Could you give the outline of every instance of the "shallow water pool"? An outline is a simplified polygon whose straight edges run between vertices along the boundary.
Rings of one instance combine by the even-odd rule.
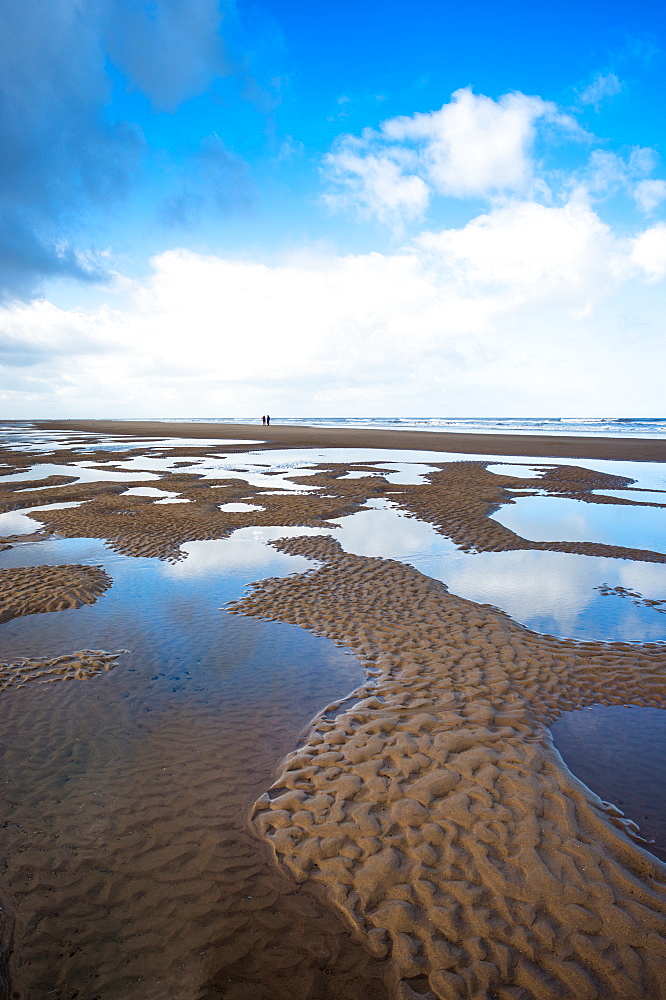
[[[331,532],[347,551],[360,555],[393,558],[408,563],[425,574],[445,583],[451,592],[476,602],[492,604],[535,631],[568,638],[628,641],[666,641],[666,615],[655,608],[635,605],[630,599],[602,593],[598,588],[621,586],[649,598],[666,599],[666,564],[650,563],[529,549],[505,552],[463,552],[429,525],[404,514],[389,502],[379,500],[369,503],[370,509],[337,520],[341,527]]]
[[[492,518],[523,537],[536,541],[590,541],[661,552],[666,552],[666,509],[610,503],[592,503],[581,500],[542,495],[517,497],[512,504],[504,505]],[[618,495],[633,498],[631,494],[617,490]]]
[[[639,826],[641,834],[646,840],[656,842],[647,848],[666,861],[666,711],[661,709],[632,706],[611,706],[595,705],[583,710],[564,713],[550,728],[555,745],[570,769],[603,799],[612,802]]]
[[[21,928],[14,960],[14,985],[23,995],[46,1000],[51,992],[103,997],[107,1000],[198,1000],[223,965],[226,984],[237,980],[262,997],[277,973],[271,958],[280,949],[300,977],[310,976],[332,940],[346,957],[341,964],[322,962],[330,982],[357,963],[361,983],[368,961],[327,908],[294,895],[293,885],[275,872],[265,849],[245,832],[245,813],[254,799],[269,786],[274,764],[296,745],[300,732],[318,711],[356,687],[363,677],[357,660],[330,642],[295,627],[227,614],[223,604],[242,595],[249,580],[304,570],[309,562],[266,546],[271,531],[245,528],[228,539],[186,545],[187,559],[175,565],[114,554],[98,540],[58,538],[20,545],[0,554],[0,568],[72,562],[103,565],[114,585],[91,606],[15,619],[0,625],[4,658],[52,656],[83,648],[126,649],[114,671],[88,681],[28,685],[3,691],[0,701],[4,802],[0,854],[14,860],[3,876],[4,901],[20,900]]]

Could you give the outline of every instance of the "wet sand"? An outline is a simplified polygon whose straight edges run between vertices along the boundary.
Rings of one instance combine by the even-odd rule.
[[[306,537],[273,544],[314,558],[319,568],[295,580],[266,581],[235,606],[238,612],[293,622],[357,651],[375,682],[345,712],[314,727],[305,746],[288,757],[272,788],[255,805],[254,827],[272,844],[276,857],[296,880],[322,883],[376,956],[388,959],[396,996],[477,997],[601,997],[614,1000],[665,996],[666,866],[633,843],[639,832],[612,806],[591,793],[564,768],[545,727],[563,710],[608,700],[663,707],[666,690],[663,649],[630,645],[566,642],[528,632],[500,613],[447,594],[445,587],[398,562],[347,555],[329,539]]]
[[[587,458],[644,461],[666,461],[666,441],[657,439],[626,439],[538,435],[497,435],[445,432],[361,429],[315,428],[304,426],[282,426],[274,422],[268,427],[252,424],[201,423],[142,421],[73,420],[35,422],[37,427],[45,429],[91,432],[119,435],[244,439],[265,441],[270,447],[292,448],[311,447],[336,447],[404,449],[450,452],[465,454],[517,455],[530,457]]]
[[[51,994],[55,962],[61,998],[83,984],[84,996],[242,1000],[268,997],[475,1000],[660,1000],[666,996],[666,866],[647,850],[636,827],[572,776],[553,747],[547,727],[561,712],[594,703],[666,707],[666,660],[663,644],[578,642],[534,634],[495,609],[450,595],[445,586],[396,561],[348,555],[328,536],[279,540],[274,547],[313,560],[310,572],[261,581],[230,609],[249,624],[253,618],[296,625],[356,653],[368,676],[351,701],[332,702],[281,765],[262,744],[272,716],[259,700],[250,730],[221,732],[215,714],[161,724],[154,740],[141,741],[142,715],[125,657],[95,649],[6,661],[3,676],[21,686],[24,668],[37,681],[61,676],[73,685],[34,684],[3,692],[5,731],[14,732],[17,758],[25,744],[24,798],[16,804],[17,829],[4,832],[10,866],[3,877],[16,916],[14,970],[31,1000]],[[66,538],[102,539],[123,556],[179,562],[186,542],[227,537],[239,527],[265,524],[329,529],[336,519],[387,495],[406,512],[428,521],[461,548],[481,551],[538,548],[646,562],[665,562],[665,553],[589,542],[536,542],[522,538],[489,517],[526,480],[490,473],[483,462],[443,462],[418,485],[397,486],[380,475],[344,479],[348,466],[323,463],[301,481],[316,490],[302,495],[269,495],[235,478],[201,479],[178,470],[161,474],[158,485],[191,502],[159,507],[148,497],[125,495],[126,483],[77,483],[68,474],[40,481],[3,482],[7,473],[34,465],[36,456],[10,452],[0,482],[0,510],[9,512],[41,503],[85,501],[79,507],[40,511],[43,528]],[[314,445],[414,448],[482,453],[665,460],[666,443],[344,430],[223,426],[67,421],[41,426],[114,433],[269,439],[271,447]],[[0,570],[8,621],[103,599],[109,576],[95,566],[69,565]],[[94,790],[77,784],[66,807],[45,791],[52,771],[32,773],[31,744],[47,759],[55,739],[51,714],[56,697],[64,719],[83,704],[86,742],[101,736],[105,802],[92,805]],[[537,482],[542,491],[595,504],[609,502],[592,491],[622,487],[626,479],[573,466],[554,468]],[[119,717],[134,698],[136,717],[112,735],[106,701]],[[89,813],[87,840],[75,843],[73,809]],[[260,504],[261,511],[220,511],[220,505],[239,500]],[[288,726],[273,749],[280,757],[296,741]],[[20,720],[27,714],[47,735],[32,737]],[[105,464],[120,457],[100,449],[85,457]],[[257,698],[256,690],[238,690],[238,706]],[[164,993],[156,978],[161,960],[170,984]],[[177,802],[169,799],[176,772],[183,783]],[[71,462],[71,453],[54,451],[48,461]],[[122,755],[130,731],[136,756]],[[255,801],[251,823],[238,813]],[[101,659],[86,668],[85,653]],[[187,445],[170,453],[188,456]]]

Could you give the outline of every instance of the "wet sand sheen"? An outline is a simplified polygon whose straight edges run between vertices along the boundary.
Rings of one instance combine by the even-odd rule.
[[[328,907],[275,872],[265,850],[245,829],[245,816],[250,803],[269,782],[273,766],[294,744],[301,724],[335,689],[332,682],[307,683],[314,662],[327,669],[336,666],[324,640],[313,640],[288,627],[232,621],[223,634],[236,660],[225,659],[217,668],[227,673],[215,685],[207,673],[186,678],[187,649],[140,651],[124,655],[114,671],[88,682],[31,684],[3,692],[0,713],[4,745],[5,805],[0,851],[12,863],[3,876],[3,893],[16,917],[15,940],[20,943],[11,963],[13,989],[31,1000],[76,994],[131,1000],[233,996],[242,983],[248,997],[384,997],[374,964]],[[268,678],[265,664],[273,662],[285,675]],[[194,616],[193,629],[210,626]],[[343,675],[349,675],[350,661],[345,659]]]
[[[544,729],[559,712],[594,699],[664,706],[663,645],[576,643],[534,635],[494,610],[449,595],[442,585],[397,562],[344,555],[329,538],[311,537],[277,543],[281,550],[319,560],[320,569],[288,579],[268,579],[234,606],[244,617],[203,614],[204,590],[193,591],[178,614],[165,591],[154,596],[164,609],[164,641],[154,647],[109,620],[105,634],[133,651],[89,673],[54,669],[55,657],[30,658],[31,683],[2,693],[0,717],[7,738],[8,818],[0,832],[2,856],[13,859],[2,878],[16,917],[13,989],[27,1000],[99,994],[105,1000],[187,1000],[461,998],[660,998],[665,867],[641,848],[634,829],[566,772]],[[333,518],[361,509],[368,498],[389,495],[406,511],[430,521],[462,548],[572,550],[566,543],[532,543],[488,519],[516,482],[469,462],[430,473],[427,482],[398,487],[377,476],[346,478],[349,467],[328,465],[306,478],[316,495],[262,497],[263,511],[220,511],[220,505],[251,500],[257,491],[237,480],[204,482],[177,472],[161,476],[160,485],[190,500],[187,512],[158,507],[147,497],[120,494],[127,484],[56,482],[6,484],[2,509],[16,509],[42,500],[89,501],[81,507],[43,512],[43,523],[71,538],[103,538],[129,557],[100,567],[80,565],[37,567],[81,609],[42,615],[54,623],[70,615],[71,632],[92,639],[91,625],[121,586],[122,566],[182,560],[191,538],[222,538],[245,524],[327,526]],[[371,677],[351,704],[329,707],[296,753],[288,755],[269,794],[270,770],[294,747],[299,727],[340,688],[311,687],[306,714],[295,713],[313,663],[325,662],[342,678],[328,641],[307,636],[310,630],[358,653]],[[566,467],[546,475],[545,488],[590,501],[593,488],[613,486],[615,478]],[[25,651],[36,611],[50,610],[46,596],[2,628]],[[658,565],[664,553],[604,545],[603,554]],[[233,658],[228,686],[211,678],[220,646]],[[277,687],[267,684],[265,664],[276,660],[295,667]],[[207,636],[201,676],[185,677],[199,637]],[[30,579],[5,577],[7,595],[30,592]],[[257,799],[252,829],[245,826],[245,811]],[[583,555],[600,549],[582,542],[574,549]],[[7,467],[22,468],[23,459],[14,453]],[[11,599],[11,615],[21,614],[21,602]]]

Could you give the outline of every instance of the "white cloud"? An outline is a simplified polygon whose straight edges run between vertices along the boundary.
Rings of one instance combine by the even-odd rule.
[[[454,92],[451,100],[436,111],[386,120],[377,131],[366,129],[360,137],[343,135],[325,161],[329,179],[338,187],[326,197],[333,207],[355,207],[364,215],[374,215],[382,221],[412,219],[422,214],[432,193],[455,197],[491,197],[500,193],[527,193],[534,180],[533,148],[539,123],[564,131],[571,137],[579,138],[585,134],[571,117],[560,112],[552,102],[519,93],[506,94],[497,101],[466,88]]]
[[[114,350],[113,338],[106,335],[106,309],[99,310],[95,315],[95,322],[91,325],[90,317],[80,313],[65,313],[44,299],[26,303],[17,302],[0,311],[0,365],[15,369],[35,366],[55,356],[63,357],[101,352],[108,353]]]
[[[421,217],[429,201],[428,187],[422,179],[415,175],[404,175],[401,164],[385,156],[358,155],[349,144],[329,159],[330,176],[344,187],[344,193],[328,194],[323,197],[331,208],[354,206],[363,216],[375,216],[381,221],[389,224],[396,219],[412,219]]]
[[[473,294],[481,289],[498,289],[506,305],[525,300],[556,303],[576,311],[584,311],[627,269],[627,253],[622,243],[615,238],[609,226],[602,222],[585,201],[576,199],[561,207],[551,207],[532,202],[514,201],[476,218],[461,229],[422,234],[417,241],[419,246],[436,257],[441,268],[446,262],[460,284]]]
[[[666,276],[666,224],[660,223],[646,230],[633,240],[633,259],[649,276],[655,280]]]
[[[578,102],[582,105],[591,105],[598,109],[601,102],[618,95],[623,89],[623,85],[614,73],[610,72],[605,74],[599,73],[588,86],[583,89],[578,95]]]
[[[553,103],[518,93],[506,94],[497,101],[482,95],[476,95],[468,88],[453,93],[451,102],[435,112],[395,118],[384,123],[381,132],[390,141],[421,143],[420,154],[421,164],[430,183],[438,192],[458,197],[483,196],[499,191],[526,191],[532,179],[532,147],[535,137],[535,124],[540,118],[562,119]]]
[[[172,250],[153,258],[151,274],[141,283],[118,285],[118,305],[95,310],[62,310],[44,301],[0,310],[0,326],[7,348],[2,410],[13,415],[241,415],[264,412],[292,414],[541,413],[650,412],[661,404],[659,372],[665,364],[658,279],[666,273],[666,225],[655,225],[633,239],[618,236],[579,195],[561,207],[516,200],[499,205],[460,228],[424,233],[397,252],[337,256],[318,253],[273,265]]]
[[[666,198],[666,181],[659,179],[645,179],[636,184],[633,193],[634,198],[642,211],[647,215],[651,215],[655,210]]]
[[[651,216],[666,198],[666,181],[648,177],[656,168],[660,159],[652,148],[634,147],[619,153],[609,150],[597,149],[593,150],[584,168],[570,174],[566,182],[570,191],[576,192],[578,198],[602,202],[622,193],[633,199],[643,215]]]

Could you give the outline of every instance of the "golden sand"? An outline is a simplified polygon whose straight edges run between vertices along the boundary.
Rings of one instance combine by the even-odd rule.
[[[103,671],[108,671],[113,669],[124,650],[112,653],[99,650],[82,650],[50,658],[42,657],[20,658],[5,662],[0,661],[0,691],[12,687],[19,687],[34,680],[43,683],[49,683],[59,681],[89,679],[97,676]]]
[[[288,757],[270,792],[257,801],[253,823],[295,879],[321,882],[375,956],[389,958],[396,996],[431,995],[445,1000],[486,997],[546,1000],[563,997],[614,1000],[665,996],[666,867],[638,846],[636,829],[573,777],[554,750],[546,726],[563,710],[597,702],[665,706],[664,651],[658,647],[564,641],[532,634],[502,613],[450,595],[441,584],[398,562],[347,555],[331,539],[307,537],[273,543],[281,549],[319,560],[321,567],[297,578],[266,581],[233,607],[240,613],[294,623],[327,636],[357,652],[373,678],[353,706],[335,718],[317,723],[304,746]]]
[[[440,462],[438,470],[428,474],[423,485],[395,485],[376,473],[378,469],[369,467],[367,478],[343,479],[350,466],[336,463],[313,464],[315,475],[290,475],[290,481],[316,490],[298,495],[270,493],[236,478],[202,479],[196,473],[162,472],[160,479],[132,480],[131,487],[155,487],[175,493],[188,503],[160,505],[151,497],[126,495],[127,482],[57,483],[61,476],[38,482],[3,483],[0,476],[0,512],[28,508],[45,502],[82,502],[80,507],[41,511],[37,515],[46,528],[66,537],[104,538],[113,549],[125,555],[154,557],[174,561],[183,558],[181,547],[186,542],[228,537],[235,529],[252,526],[329,527],[339,518],[364,508],[367,500],[388,498],[404,512],[425,520],[465,551],[547,550],[655,562],[666,562],[664,553],[592,542],[539,542],[523,538],[489,516],[503,505],[515,503],[509,488],[518,486],[526,496],[532,483],[538,491],[595,504],[615,501],[593,491],[624,487],[626,478],[575,467],[552,467],[535,481],[488,471],[483,461]],[[240,500],[255,503],[261,510],[222,512],[218,506]],[[663,503],[623,500],[626,506],[666,507],[666,492]],[[55,452],[51,460],[66,462],[72,457],[66,452]],[[10,544],[17,539],[0,538],[0,542]]]
[[[95,603],[98,597],[112,585],[111,579],[101,567],[81,565],[46,566],[0,569],[0,623],[24,615],[63,610]]]

